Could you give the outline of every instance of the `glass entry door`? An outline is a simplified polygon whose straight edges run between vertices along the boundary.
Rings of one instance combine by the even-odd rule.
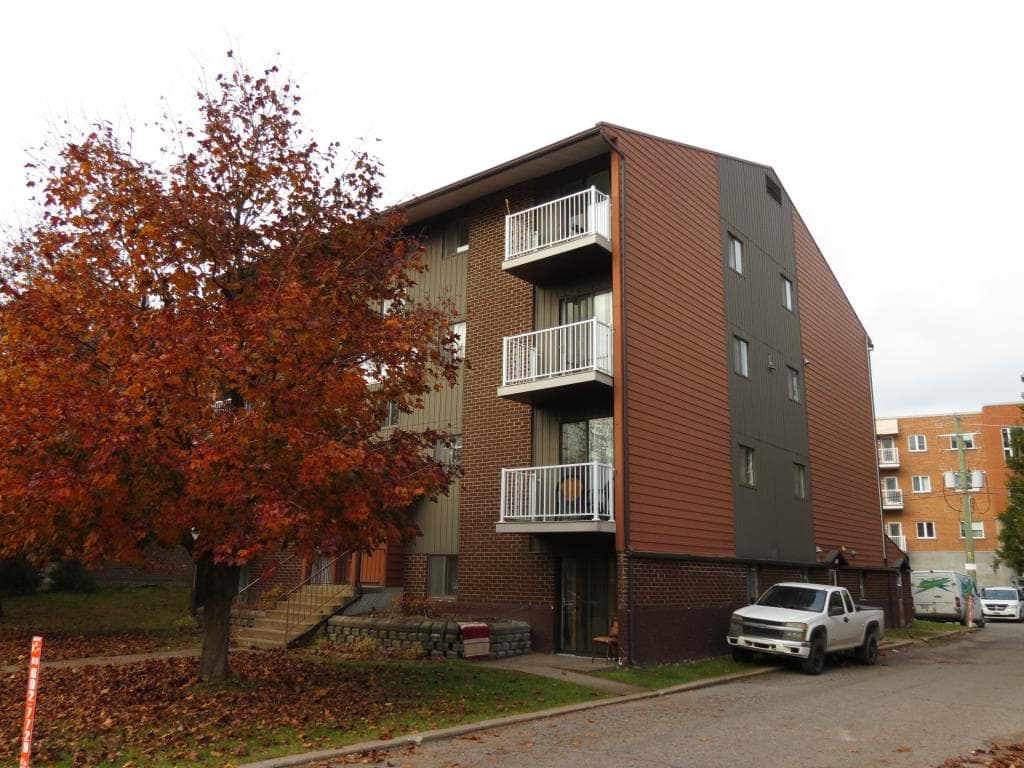
[[[614,558],[606,556],[567,556],[562,558],[562,570],[560,604],[560,623],[559,652],[583,655],[591,653],[592,637],[600,635],[606,635],[610,629],[614,599],[616,592]]]

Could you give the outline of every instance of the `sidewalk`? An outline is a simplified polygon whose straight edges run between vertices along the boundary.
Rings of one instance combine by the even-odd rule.
[[[48,661],[44,659],[41,664],[42,669],[69,668],[75,668],[110,665],[125,665],[155,659],[180,658],[194,658],[200,655],[201,649],[196,647],[111,656],[100,656],[70,659],[54,660]],[[9,674],[27,670],[27,660],[25,663],[9,665],[0,667],[0,674]]]
[[[609,662],[602,658],[593,661],[584,657],[555,654],[531,653],[499,659],[475,662],[481,666],[502,669],[540,676],[572,683],[612,696],[620,696],[643,692],[649,689],[625,683],[591,676],[592,672],[615,668],[615,662]]]

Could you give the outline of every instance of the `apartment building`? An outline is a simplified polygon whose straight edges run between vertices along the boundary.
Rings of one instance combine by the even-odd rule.
[[[965,570],[966,564],[966,546],[959,459],[953,413],[878,419],[876,426],[882,508],[887,533],[909,556],[913,568]],[[993,552],[998,546],[998,516],[1007,506],[1007,459],[1013,456],[1009,432],[1022,424],[1020,404],[984,405],[979,412],[961,414],[961,427],[965,448],[968,495],[970,499],[977,579],[980,586],[1009,584],[1018,575],[1004,567],[994,568]]]
[[[882,532],[873,426],[868,336],[774,170],[765,166],[605,123],[412,200],[406,206],[409,230],[424,239],[429,267],[417,288],[419,298],[452,301],[460,317],[466,368],[456,389],[434,394],[420,413],[394,415],[395,428],[444,427],[461,436],[448,459],[460,462],[465,475],[446,498],[420,505],[415,513],[422,535],[405,546],[400,559],[390,544],[386,581],[417,597],[452,601],[461,615],[519,618],[531,623],[534,650],[582,653],[619,618],[622,653],[635,661],[691,657],[722,650],[730,611],[777,580],[833,580],[887,610],[891,624],[907,617],[900,572],[906,561]]]

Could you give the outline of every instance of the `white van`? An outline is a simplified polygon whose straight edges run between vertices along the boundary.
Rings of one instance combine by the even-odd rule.
[[[911,584],[915,618],[940,621],[957,621],[967,627],[969,614],[976,627],[984,627],[985,622],[980,595],[973,579],[962,572],[943,570],[924,570],[911,572]]]

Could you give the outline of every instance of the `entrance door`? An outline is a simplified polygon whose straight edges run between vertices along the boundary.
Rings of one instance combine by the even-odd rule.
[[[592,637],[608,633],[612,616],[611,610],[616,592],[614,558],[607,556],[567,556],[562,558],[562,570],[560,604],[560,629],[559,652],[584,655],[591,653]]]

